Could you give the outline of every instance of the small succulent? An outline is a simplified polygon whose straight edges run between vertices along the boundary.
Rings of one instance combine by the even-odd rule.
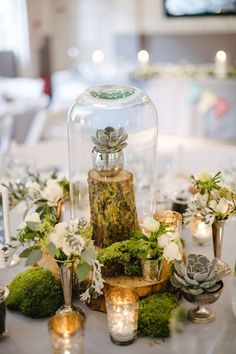
[[[120,151],[126,147],[127,146],[127,142],[126,141],[128,137],[128,135],[123,127],[116,129],[112,127],[109,126],[104,129],[99,129],[96,131],[96,135],[91,137],[92,141],[94,144],[94,150],[101,153],[112,153]]]
[[[175,287],[180,288],[181,291],[194,295],[199,295],[205,292],[212,293],[218,290],[222,286],[219,282],[222,278],[230,273],[230,269],[228,265],[217,258],[214,258],[211,262],[204,255],[190,254],[182,261],[175,261],[174,266],[174,271],[171,280],[172,283]]]

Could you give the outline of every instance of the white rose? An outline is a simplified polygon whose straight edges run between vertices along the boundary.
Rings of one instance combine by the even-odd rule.
[[[65,223],[59,223],[55,225],[54,230],[48,237],[50,242],[51,242],[57,247],[55,248],[60,248],[62,249],[67,232],[67,224]]]
[[[145,230],[149,232],[154,232],[159,230],[160,224],[160,223],[153,218],[151,217],[147,217],[143,220],[143,224],[142,225]]]
[[[217,205],[216,210],[216,212],[218,212],[222,214],[226,213],[228,210],[229,204],[227,200],[223,198],[222,197]]]
[[[39,214],[35,212],[33,214],[29,215],[28,214],[25,218],[25,222],[28,227],[33,231],[38,231],[40,226],[41,221],[40,218]]]
[[[54,204],[58,202],[63,196],[63,188],[59,185],[57,180],[53,179],[49,179],[45,188],[42,192],[42,197],[47,200],[51,203]]]
[[[164,247],[163,255],[165,259],[169,262],[170,261],[177,260],[181,260],[182,257],[180,251],[179,246],[174,242],[169,242],[165,248]]]
[[[67,228],[67,223],[63,222],[56,224],[54,228],[55,231],[59,238],[60,237],[65,237],[67,234],[68,233]]]
[[[61,246],[63,253],[64,251],[65,255],[69,257],[71,254],[72,252],[73,254],[73,249],[69,244],[66,238],[67,237],[63,238],[62,247]]]
[[[177,235],[173,233],[167,233],[165,234],[164,234],[158,237],[157,242],[158,240],[158,246],[161,248],[165,248],[168,244],[169,242],[173,241],[177,241],[179,239]]]
[[[208,171],[203,171],[199,173],[195,176],[195,179],[200,180],[202,182],[206,182],[210,180],[211,178],[211,173]]]

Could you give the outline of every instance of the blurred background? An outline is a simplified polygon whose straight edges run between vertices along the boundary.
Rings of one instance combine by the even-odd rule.
[[[33,150],[26,148],[43,143],[66,141],[66,118],[68,109],[79,94],[89,86],[105,84],[131,85],[141,88],[150,96],[157,108],[159,119],[159,150],[165,158],[164,163],[160,162],[160,170],[166,171],[174,163],[176,169],[187,173],[195,169],[195,157],[202,156],[197,167],[221,167],[223,161],[232,161],[235,155],[236,127],[236,1],[231,0],[46,0],[0,0],[0,154],[11,153],[15,154],[33,154]],[[67,160],[64,150],[52,158],[53,162]],[[51,147],[46,146],[43,151],[37,150],[43,160]]]

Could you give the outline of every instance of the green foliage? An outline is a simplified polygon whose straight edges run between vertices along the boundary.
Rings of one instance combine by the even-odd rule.
[[[16,276],[9,285],[8,287],[10,291],[5,303],[9,309],[20,311],[25,315],[30,317],[37,318],[53,315],[56,311],[63,303],[63,295],[62,288],[59,282],[55,280],[50,271],[42,268],[29,268]]]
[[[213,190],[216,189],[216,190],[220,188],[219,184],[221,180],[221,172],[219,171],[213,176],[209,176],[209,178],[201,179],[196,179],[192,174],[191,179],[194,185],[198,190],[201,194],[209,193]]]
[[[169,327],[169,323],[172,315],[172,311],[178,307],[178,302],[176,298],[172,295],[168,293],[159,294],[153,295],[144,299],[139,302],[139,311],[138,328],[139,334],[144,336],[161,337],[161,338],[168,337],[170,333]]]
[[[168,232],[172,231],[167,225],[165,222],[160,222],[160,224],[158,230],[154,231],[151,232],[149,236],[148,236],[143,233],[139,231],[135,231],[131,232],[131,239],[136,240],[138,243],[138,247],[140,255],[143,259],[149,258],[150,259],[157,259],[161,257],[164,249],[160,249],[157,241],[158,237]]]
[[[132,276],[133,275],[141,275],[140,257],[140,253],[139,244],[136,240],[125,240],[127,241],[117,242],[108,247],[100,252],[98,256],[98,260],[103,264],[102,271],[103,276],[114,276],[123,274]]]

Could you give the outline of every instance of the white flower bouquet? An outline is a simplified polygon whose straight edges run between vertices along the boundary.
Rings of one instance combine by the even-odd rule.
[[[131,238],[135,240],[140,243],[139,247],[141,256],[141,258],[146,259],[164,259],[169,262],[182,259],[182,246],[179,237],[163,222],[157,222],[153,217],[148,217],[144,219],[142,226],[144,232],[135,231],[131,233]]]
[[[217,221],[227,220],[229,216],[236,214],[236,194],[229,188],[221,184],[221,171],[212,176],[209,172],[203,172],[196,176],[191,176],[191,179],[197,191],[192,200],[189,202],[187,210],[184,215],[184,219],[185,223],[189,223],[194,216],[199,215],[201,216],[202,220],[208,224],[212,224]]]

